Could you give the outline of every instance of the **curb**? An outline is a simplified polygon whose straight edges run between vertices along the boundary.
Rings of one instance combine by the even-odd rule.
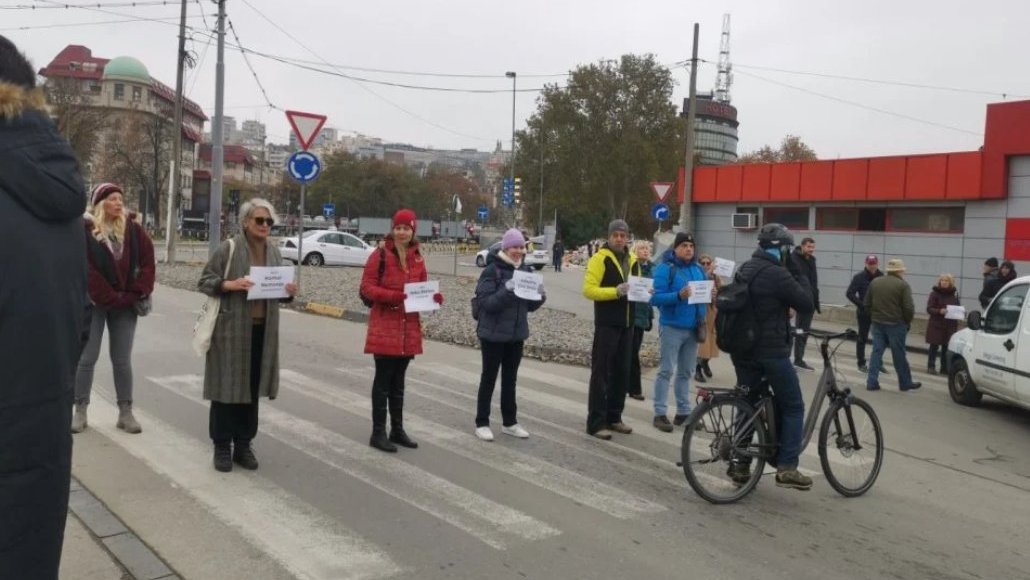
[[[117,565],[121,567],[134,580],[181,580],[179,576],[148,546],[134,533],[95,496],[73,477],[71,481],[69,497],[69,510],[86,528],[94,541],[105,549]]]

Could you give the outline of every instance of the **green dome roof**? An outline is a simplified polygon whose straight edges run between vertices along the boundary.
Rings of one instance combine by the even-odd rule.
[[[103,78],[113,78],[144,83],[150,83],[151,78],[147,69],[142,62],[132,57],[124,56],[113,58],[108,62],[104,68]]]

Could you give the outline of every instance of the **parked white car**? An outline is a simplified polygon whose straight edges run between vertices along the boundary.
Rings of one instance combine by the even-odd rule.
[[[487,257],[490,252],[495,252],[500,250],[501,246],[501,242],[496,242],[489,247],[478,252],[476,256],[476,264],[478,267],[485,268],[487,261]]]
[[[1030,286],[1030,275],[1010,281],[993,299],[983,315],[978,311],[971,312],[967,318],[968,328],[958,331],[951,339],[948,346],[949,391],[953,400],[960,404],[972,406],[979,404],[984,394],[1030,410],[1030,311],[1030,302],[1026,299]]]
[[[527,252],[524,258],[524,263],[538,270],[551,263],[549,253],[545,250],[532,250],[533,243],[527,245]],[[485,267],[488,254],[495,251],[499,251],[502,242],[497,242],[476,254],[476,265],[480,267]]]
[[[314,266],[329,265],[341,265],[364,266],[369,256],[375,251],[375,247],[369,245],[356,236],[343,232],[323,230],[305,233],[303,245],[303,263]],[[279,249],[284,259],[298,263],[299,244],[297,236],[280,240]]]

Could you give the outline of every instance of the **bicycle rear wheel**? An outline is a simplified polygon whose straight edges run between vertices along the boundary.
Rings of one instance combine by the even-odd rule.
[[[763,453],[768,441],[768,434],[763,422],[756,420],[751,425],[744,426],[754,413],[755,409],[742,398],[730,398],[711,402],[704,402],[697,406],[685,426],[681,449],[682,466],[689,485],[702,498],[714,504],[732,503],[742,498],[752,491],[760,479],[765,463]]]
[[[875,412],[867,402],[854,397],[851,401],[840,400],[833,403],[824,417],[820,428],[818,447],[822,468],[829,484],[839,493],[847,497],[856,497],[868,491],[875,482],[882,466],[884,448],[882,428]]]

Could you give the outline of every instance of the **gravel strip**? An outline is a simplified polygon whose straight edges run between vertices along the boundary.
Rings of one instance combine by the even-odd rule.
[[[524,355],[536,359],[589,367],[593,335],[593,322],[559,310],[544,307],[529,315],[530,335],[525,344]],[[476,334],[476,321],[471,318],[470,301],[475,291],[476,279],[433,273],[432,278],[439,281],[446,302],[439,311],[422,317],[424,336],[429,339],[477,348],[479,344]],[[302,291],[293,307],[300,308],[306,301],[332,305],[354,312],[368,313],[357,295],[362,269],[345,267],[327,268],[305,267],[302,274]],[[173,265],[158,263],[157,278],[159,283],[180,289],[195,290],[203,265],[178,263]],[[658,360],[657,328],[645,334],[641,353],[642,365],[655,366]]]

